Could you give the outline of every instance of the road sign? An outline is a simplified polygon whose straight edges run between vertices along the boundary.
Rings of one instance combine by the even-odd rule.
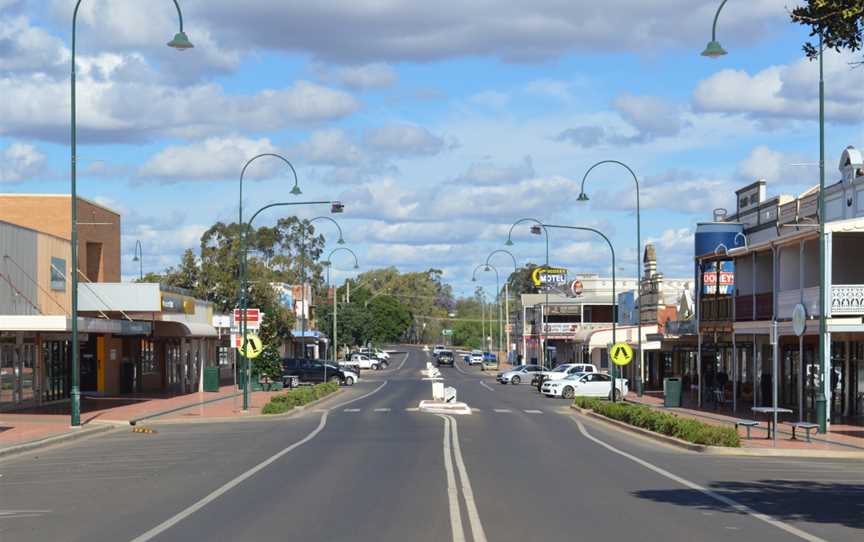
[[[582,281],[577,278],[570,283],[569,288],[569,292],[572,297],[578,297],[582,295],[584,288]]]
[[[246,308],[246,327],[250,330],[256,330],[260,328],[263,315],[258,308]],[[242,309],[235,308],[233,312],[233,322],[235,327],[239,329],[242,324]]]
[[[247,332],[245,350],[243,347],[242,341],[237,347],[240,354],[249,359],[254,359],[258,357],[263,350],[263,345],[261,340],[257,335]],[[237,338],[240,339],[239,335]]]
[[[624,366],[630,363],[633,357],[633,348],[628,344],[623,342],[619,342],[612,345],[610,359],[617,365]]]
[[[442,334],[446,336],[450,336],[453,334],[453,330],[451,329],[443,329],[442,332]]]

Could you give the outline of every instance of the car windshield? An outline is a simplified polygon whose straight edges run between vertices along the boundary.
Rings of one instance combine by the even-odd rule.
[[[577,372],[579,373],[574,373],[566,377],[565,380],[577,380],[579,379],[587,373],[581,372]]]
[[[516,365],[518,366],[514,366],[512,370],[514,372],[522,371],[525,367],[524,365]]]
[[[562,372],[566,372],[569,368],[568,366],[560,366],[556,368],[551,372],[556,372],[560,373]]]

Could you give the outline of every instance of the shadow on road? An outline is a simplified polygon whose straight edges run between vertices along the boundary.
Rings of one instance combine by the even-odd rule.
[[[856,529],[864,529],[864,485],[802,480],[762,480],[750,482],[716,482],[709,486],[711,490],[759,512],[768,514],[779,520],[841,525]],[[729,509],[718,502],[706,499],[703,493],[695,490],[681,489],[677,490],[649,490],[634,492],[635,496],[657,502],[710,510]]]

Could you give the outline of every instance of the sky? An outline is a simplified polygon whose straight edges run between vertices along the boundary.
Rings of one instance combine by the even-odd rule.
[[[303,195],[292,196],[292,171],[279,159],[257,159],[247,171],[243,205],[247,217],[264,204],[282,201],[341,200],[346,209],[339,219],[347,245],[359,256],[360,270],[392,265],[405,272],[439,268],[459,296],[473,293],[472,271],[505,242],[512,222],[527,216],[549,223],[596,227],[609,235],[617,250],[619,276],[637,273],[635,183],[625,168],[602,164],[587,179],[588,204],[576,201],[584,172],[599,160],[620,160],[635,170],[640,186],[642,238],[657,247],[659,270],[671,278],[692,274],[693,231],[718,206],[734,210],[734,190],[764,177],[770,194],[796,194],[818,182],[818,65],[802,57],[808,30],[789,21],[788,11],[797,0],[729,1],[720,17],[717,36],[729,54],[716,60],[699,56],[709,38],[717,0],[496,0],[418,2],[414,0],[180,0],[185,30],[196,48],[179,52],[164,46],[179,28],[172,0],[83,0],[77,28],[78,193],[122,213],[123,280],[136,278],[135,242],[142,243],[144,273],[175,265],[186,248],[197,248],[201,233],[215,222],[237,220],[240,172],[247,160],[260,153],[282,153],[295,168]],[[0,0],[0,192],[69,193],[69,77],[73,0]],[[858,54],[829,52],[825,56],[828,182],[838,178],[837,162],[846,145],[860,146],[864,71],[854,66]],[[551,232],[551,263],[579,273],[612,271],[607,249],[593,235]],[[525,224],[514,229],[512,251],[519,265],[544,260],[544,244]],[[332,262],[338,280],[355,272],[344,251]],[[330,213],[326,206],[292,207],[304,219]],[[316,223],[333,249],[338,237],[329,221]],[[512,270],[512,259],[499,253],[493,260],[503,277]],[[277,208],[262,215],[260,225],[271,224],[284,212]],[[494,273],[480,273],[477,282],[494,290]]]

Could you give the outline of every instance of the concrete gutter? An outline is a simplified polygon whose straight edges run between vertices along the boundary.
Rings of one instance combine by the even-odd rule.
[[[92,422],[86,426],[72,430],[70,432],[24,443],[16,445],[0,448],[0,458],[7,457],[78,440],[116,430],[115,425]]]
[[[581,414],[612,426],[618,429],[632,433],[682,449],[693,452],[721,456],[774,457],[840,459],[864,459],[864,452],[811,449],[765,448],[740,448],[709,446],[691,443],[674,437],[657,433],[616,420],[607,417],[588,409],[584,409],[572,404],[570,408]]]

